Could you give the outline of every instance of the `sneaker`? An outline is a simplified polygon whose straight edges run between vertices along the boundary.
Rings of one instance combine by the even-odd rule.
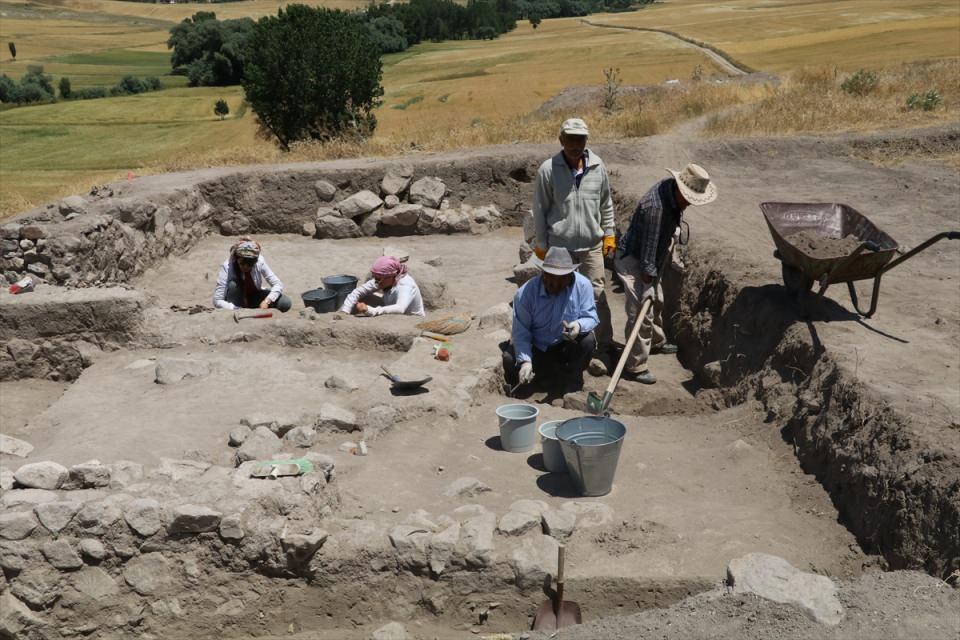
[[[677,345],[670,343],[665,342],[658,345],[653,346],[651,349],[651,354],[675,354],[679,351]]]
[[[656,376],[650,371],[646,370],[647,371],[640,372],[624,371],[623,376],[628,379],[643,384],[651,385],[657,382]]]

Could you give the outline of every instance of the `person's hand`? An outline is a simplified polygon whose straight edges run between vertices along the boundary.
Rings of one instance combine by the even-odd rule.
[[[578,321],[569,322],[565,321],[563,323],[562,337],[569,341],[575,341],[581,332],[581,328]]]
[[[354,308],[354,312],[359,315],[365,315],[368,310],[368,305],[363,302],[357,302]]]
[[[609,257],[613,255],[616,251],[616,240],[614,235],[608,235],[603,237],[602,254],[605,257]]]
[[[656,287],[652,286],[652,281],[650,284],[645,286],[641,294],[640,299],[641,303],[647,299],[654,300],[656,293]]]
[[[524,361],[521,365],[519,372],[519,382],[522,384],[528,384],[532,382],[534,378],[534,374],[532,364],[533,363],[529,361]]]
[[[542,248],[538,246],[533,246],[533,250],[536,256],[542,261],[545,257],[547,250],[546,248]]]
[[[268,309],[270,303],[269,301],[266,297],[259,305],[260,310],[261,309]]]

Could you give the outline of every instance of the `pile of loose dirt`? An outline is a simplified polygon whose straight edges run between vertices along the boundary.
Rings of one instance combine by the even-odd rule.
[[[861,244],[861,240],[852,235],[848,235],[842,238],[834,238],[818,234],[813,231],[805,230],[786,237],[790,242],[803,253],[815,259],[830,259],[848,256]]]

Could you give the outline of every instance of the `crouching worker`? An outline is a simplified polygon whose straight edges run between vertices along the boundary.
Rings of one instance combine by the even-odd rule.
[[[213,296],[213,303],[216,308],[223,309],[257,308],[261,309],[274,308],[282,312],[290,311],[293,301],[283,293],[283,284],[270,268],[261,254],[261,247],[258,241],[245,237],[231,247],[230,257],[221,265],[217,283]],[[269,289],[262,288],[264,281],[270,285]]]
[[[347,297],[340,311],[362,316],[376,316],[386,314],[425,315],[420,289],[405,265],[392,256],[382,256],[375,261],[371,268],[372,279],[354,289]]]
[[[550,247],[542,261],[537,261],[542,273],[525,283],[515,295],[511,342],[503,354],[505,382],[512,387],[533,382],[535,376],[540,376],[551,393],[564,394],[581,390],[583,386],[583,374],[596,347],[596,339],[593,332],[599,322],[591,281],[576,271],[570,252],[566,248]]]

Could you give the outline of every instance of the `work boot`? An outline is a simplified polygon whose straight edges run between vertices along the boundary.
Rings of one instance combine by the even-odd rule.
[[[657,378],[651,371],[647,370],[640,372],[630,371],[626,370],[622,373],[624,378],[643,384],[651,385],[657,383]]]
[[[679,351],[677,345],[670,343],[665,342],[658,345],[651,346],[651,354],[675,354]]]

